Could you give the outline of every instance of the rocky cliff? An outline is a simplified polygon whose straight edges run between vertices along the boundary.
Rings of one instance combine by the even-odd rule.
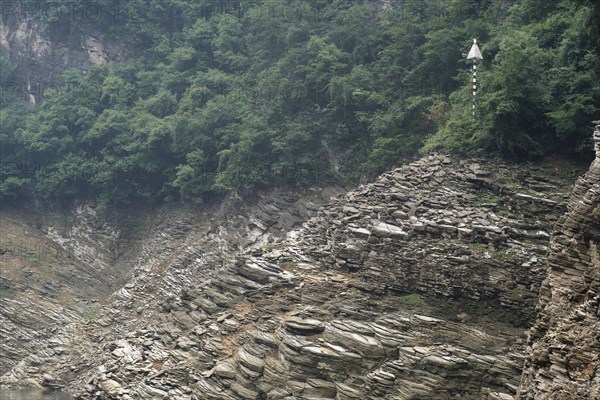
[[[81,398],[110,399],[164,398],[177,399],[440,399],[460,397],[467,399],[511,399],[516,393],[525,352],[525,329],[535,320],[536,295],[546,274],[544,266],[550,229],[562,213],[576,168],[561,161],[539,165],[511,165],[481,160],[457,160],[437,154],[385,174],[372,183],[335,198],[317,209],[326,197],[318,192],[272,194],[254,204],[235,202],[185,218],[167,219],[153,227],[131,266],[127,282],[101,303],[92,315],[75,318],[15,365],[0,380],[3,385],[58,387],[77,392]]]
[[[0,21],[0,55],[7,57],[16,70],[15,76],[9,81],[0,83],[4,92],[16,94],[25,101],[37,103],[43,100],[44,95],[48,89],[64,90],[79,96],[85,94],[84,88],[64,87],[62,81],[62,73],[68,68],[75,68],[84,73],[95,65],[124,61],[127,55],[127,44],[123,41],[107,40],[97,25],[102,18],[118,18],[118,14],[109,7],[105,9],[82,2],[65,2],[61,10],[58,3],[30,2],[18,2],[2,2],[2,11]],[[52,23],[57,16],[67,20],[63,23]]]
[[[583,399],[600,399],[600,125],[597,124],[594,136],[596,148],[596,158],[589,170],[575,185],[566,215],[560,218],[551,239],[548,261],[548,275],[540,290],[537,320],[529,335],[527,356],[519,394],[520,399],[552,400]]]
[[[117,307],[125,314],[137,303],[132,312],[136,316],[156,307],[156,299],[165,299],[189,283],[190,275],[196,274],[196,280],[205,276],[198,269],[164,268],[193,258],[195,266],[211,269],[250,245],[261,245],[291,229],[310,215],[308,210],[325,201],[332,195],[339,192],[340,188],[331,187],[327,189],[294,192],[276,191],[266,198],[251,201],[246,205],[235,199],[228,199],[199,209],[171,206],[156,210],[139,208],[116,212],[100,211],[88,204],[77,206],[71,211],[47,211],[3,208],[0,216],[0,374],[9,370],[36,375],[42,360],[66,357],[76,348],[78,352],[88,352],[92,357],[94,347],[108,331],[113,334],[123,328],[116,322],[112,327],[113,315],[103,315],[105,305],[118,297]],[[53,380],[39,381],[34,379],[21,382],[25,386],[54,385]],[[194,243],[194,251],[186,250],[187,240]],[[91,343],[81,339],[87,337],[85,332],[92,332]],[[256,226],[254,218],[261,218],[260,226]],[[248,214],[247,207],[252,209],[252,221]]]

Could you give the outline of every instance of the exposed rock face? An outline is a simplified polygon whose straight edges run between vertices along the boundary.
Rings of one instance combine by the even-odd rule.
[[[44,375],[39,368],[46,360],[58,360],[69,357],[78,358],[72,369],[81,362],[78,355],[68,355],[75,348],[94,357],[94,348],[104,340],[122,333],[121,319],[138,325],[137,317],[158,308],[157,302],[174,296],[182,288],[206,277],[203,269],[213,269],[248,245],[260,246],[300,224],[309,214],[309,210],[342,190],[333,186],[328,189],[294,193],[278,191],[253,203],[251,217],[239,202],[210,205],[203,211],[174,208],[142,211],[130,216],[131,209],[117,215],[98,212],[86,203],[67,213],[48,212],[42,213],[4,209],[0,215],[0,374],[12,369],[12,374],[4,382],[14,382],[13,376],[23,374],[39,375],[40,381],[24,379],[20,383],[24,386],[43,384],[47,387],[64,386],[63,378],[69,380],[73,372],[69,369],[62,375]],[[113,300],[116,308],[104,311],[102,305]],[[118,227],[131,227],[132,233]]]
[[[539,316],[530,333],[525,367],[518,398],[539,400],[600,399],[600,124],[595,131],[596,158],[589,170],[575,185],[566,215],[560,219],[551,238],[548,262],[548,275],[541,288],[538,310]]]
[[[31,353],[31,349],[46,346],[50,338],[66,325],[79,319],[97,305],[99,299],[110,294],[123,285],[128,272],[127,264],[115,257],[115,249],[120,232],[97,216],[95,210],[88,206],[78,206],[73,213],[58,214],[44,221],[42,217],[3,209],[0,219],[2,257],[0,264],[0,288],[2,292],[0,298],[0,371],[4,372]],[[62,343],[55,343],[54,349],[57,353],[69,351]]]
[[[16,69],[16,76],[11,82],[1,82],[4,93],[14,93],[25,101],[36,103],[42,101],[47,89],[64,90],[77,96],[87,95],[92,96],[100,94],[89,94],[89,89],[76,87],[65,88],[61,86],[61,75],[68,68],[76,68],[83,72],[97,65],[123,61],[126,57],[125,45],[111,43],[94,27],[95,13],[100,14],[105,17],[113,11],[109,9],[91,8],[84,2],[65,3],[70,15],[62,26],[65,31],[53,34],[47,23],[52,20],[52,13],[59,3],[27,2],[2,2],[2,18],[0,18],[0,52],[8,57]],[[36,12],[40,15],[36,18],[32,17]],[[86,26],[85,30],[80,29],[81,26]],[[74,6],[80,4],[79,8]]]
[[[238,204],[225,205],[221,212],[208,212],[197,217],[213,219],[202,224],[177,221],[157,227],[135,261],[129,281],[109,299],[93,318],[74,322],[53,337],[70,350],[59,354],[51,351],[53,344],[42,346],[1,378],[0,383],[23,386],[35,384],[51,387],[64,387],[90,399],[393,399],[511,399],[516,392],[525,352],[525,329],[534,319],[535,296],[545,275],[544,263],[550,229],[568,196],[555,171],[564,171],[564,166],[536,170],[496,163],[493,168],[482,161],[458,161],[438,154],[383,175],[375,182],[336,198],[315,213],[298,206],[286,196],[241,210]],[[274,227],[289,228],[301,218],[307,220],[301,228],[290,231],[286,240],[267,240]]]

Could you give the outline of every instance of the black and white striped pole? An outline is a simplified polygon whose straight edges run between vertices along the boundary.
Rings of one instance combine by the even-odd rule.
[[[477,86],[477,59],[482,60],[483,58],[480,50],[477,44],[477,40],[473,38],[473,44],[467,56],[467,60],[472,60],[472,112],[473,120],[475,117],[476,102]]]

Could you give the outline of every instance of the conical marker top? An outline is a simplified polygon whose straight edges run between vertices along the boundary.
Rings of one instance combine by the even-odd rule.
[[[483,58],[480,50],[477,44],[477,43],[476,39],[473,39],[473,44],[471,48],[467,57],[467,60],[479,59],[482,60]]]

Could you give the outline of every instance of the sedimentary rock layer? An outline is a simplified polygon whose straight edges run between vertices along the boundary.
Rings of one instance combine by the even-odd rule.
[[[518,398],[539,400],[600,399],[600,124],[595,129],[596,158],[588,172],[576,182],[568,207],[568,211],[559,221],[551,238],[548,262],[548,275],[541,288],[536,322],[530,333],[526,361]]]
[[[128,281],[88,317],[72,321],[0,378],[0,384],[22,386],[34,384],[71,390],[84,399],[386,399],[512,399],[519,383],[525,348],[525,330],[535,319],[536,295],[545,276],[545,259],[550,229],[563,212],[570,187],[563,178],[570,168],[569,164],[516,165],[480,160],[458,160],[442,155],[433,155],[382,175],[376,181],[329,200],[328,204],[310,209],[310,196],[324,198],[317,190],[314,195],[272,194],[252,205],[247,202],[232,202],[187,218],[166,218],[152,230],[132,264]]]

